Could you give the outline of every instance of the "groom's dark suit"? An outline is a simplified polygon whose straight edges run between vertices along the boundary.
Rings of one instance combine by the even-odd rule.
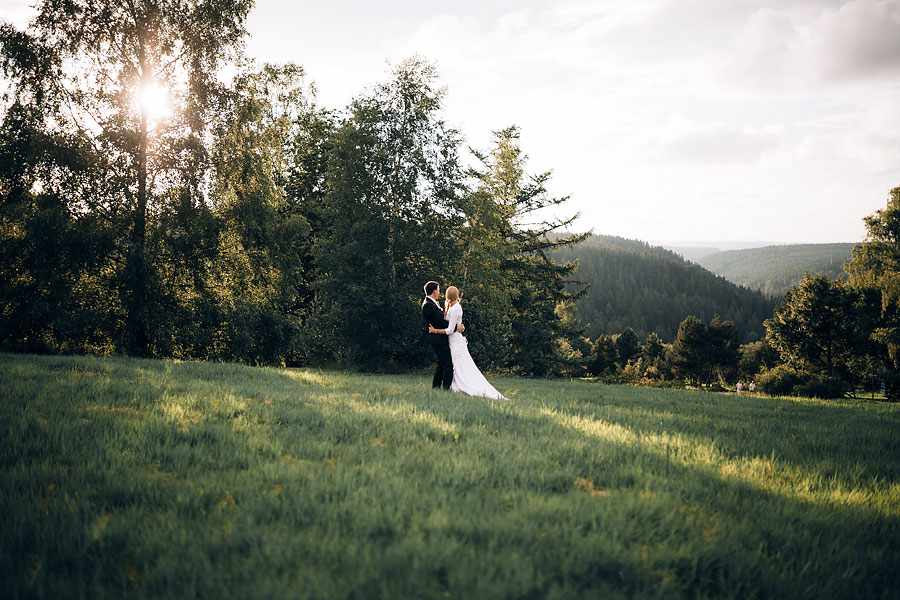
[[[438,361],[432,384],[433,388],[443,387],[443,389],[449,389],[451,385],[453,376],[453,368],[449,345],[448,335],[428,333],[428,324],[437,329],[446,329],[450,324],[445,318],[442,310],[430,297],[426,297],[422,306],[422,312],[425,323],[425,337],[436,353]]]

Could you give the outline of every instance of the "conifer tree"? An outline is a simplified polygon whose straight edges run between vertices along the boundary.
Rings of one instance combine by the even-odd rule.
[[[675,339],[667,355],[667,361],[671,368],[674,375],[686,379],[693,385],[699,384],[705,372],[706,361],[705,356],[708,339],[707,330],[702,321],[697,317],[690,315],[684,319],[680,325]]]
[[[548,216],[548,209],[562,206],[569,197],[553,197],[545,187],[551,176],[550,172],[533,175],[526,173],[527,157],[521,149],[519,128],[512,126],[494,133],[494,148],[488,153],[474,152],[481,166],[470,173],[476,182],[471,196],[461,205],[468,225],[463,231],[462,242],[465,266],[462,271],[464,279],[484,282],[482,306],[491,307],[491,322],[508,322],[509,363],[527,374],[548,375],[560,361],[555,351],[557,339],[563,337],[576,344],[581,332],[561,309],[583,294],[583,290],[571,292],[566,287],[577,265],[573,263],[558,264],[549,255],[556,248],[575,245],[589,234],[569,235],[561,233],[578,218],[577,214],[559,219]]]
[[[620,364],[625,367],[626,363],[640,353],[640,349],[639,340],[633,329],[628,327],[616,338],[616,347]]]

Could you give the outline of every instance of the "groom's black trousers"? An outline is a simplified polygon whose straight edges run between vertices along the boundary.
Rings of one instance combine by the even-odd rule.
[[[448,343],[439,344],[431,344],[437,356],[438,362],[433,378],[432,387],[437,388],[450,389],[453,377],[453,368],[449,345]]]

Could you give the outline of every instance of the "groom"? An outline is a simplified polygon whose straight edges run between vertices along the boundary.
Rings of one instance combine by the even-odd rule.
[[[422,304],[422,314],[426,324],[425,331],[426,339],[433,348],[437,356],[438,361],[432,384],[433,388],[443,387],[443,389],[450,389],[453,377],[453,368],[449,344],[449,336],[444,334],[434,334],[428,333],[428,324],[437,329],[446,329],[449,325],[438,302],[440,294],[440,285],[434,281],[430,281],[423,286],[426,296]],[[462,332],[465,328],[463,324],[458,324],[456,331]]]

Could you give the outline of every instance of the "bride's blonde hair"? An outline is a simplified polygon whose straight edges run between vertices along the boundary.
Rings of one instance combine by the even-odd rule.
[[[459,301],[459,290],[454,286],[449,286],[445,292],[445,314],[448,312],[453,303]]]

